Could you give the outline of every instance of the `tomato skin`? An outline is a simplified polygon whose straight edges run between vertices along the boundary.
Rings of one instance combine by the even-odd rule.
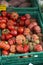
[[[8,43],[11,45],[15,44],[16,41],[15,38],[12,38],[8,40]]]
[[[15,53],[16,51],[16,46],[15,45],[11,45],[10,50],[11,53]]]
[[[2,50],[2,54],[4,55],[8,55],[9,54],[8,51],[4,50]]]
[[[25,14],[26,18],[29,19],[31,18],[31,15],[29,14]]]
[[[23,46],[21,45],[17,45],[16,48],[17,52],[22,53],[23,53]]]
[[[7,21],[7,20],[3,18],[1,21],[1,23],[6,23]]]
[[[0,20],[2,20],[2,16],[0,16]]]
[[[1,13],[3,17],[6,17],[7,13],[6,11],[2,11]]]
[[[13,37],[12,34],[6,34],[6,40],[7,40]]]
[[[16,31],[15,29],[11,31],[11,33],[13,36],[17,36],[18,32],[17,34],[17,29]]]
[[[25,25],[28,26],[30,23],[30,19],[28,19],[25,21]]]
[[[14,26],[12,25],[8,25],[8,29],[10,30],[14,30]]]
[[[1,36],[2,41],[3,40],[5,40],[5,35],[3,33]]]
[[[16,36],[16,43],[20,45],[20,44],[25,43],[26,39],[24,35],[20,34],[21,35]]]
[[[10,45],[8,43],[7,45],[5,41],[0,41],[0,48],[5,50],[9,50],[10,49]]]
[[[26,20],[26,17],[25,16],[21,16],[21,20],[24,21]]]
[[[34,50],[39,52],[43,51],[42,46],[39,44],[34,46]]]
[[[20,20],[19,24],[20,26],[24,26],[25,22],[21,20]]]
[[[29,51],[29,45],[26,45],[26,43],[23,47],[23,52],[25,53]]]
[[[5,23],[1,23],[1,27],[0,25],[1,29],[5,29],[6,28],[6,24]]]
[[[21,34],[24,32],[24,28],[22,27],[18,27],[18,33]]]

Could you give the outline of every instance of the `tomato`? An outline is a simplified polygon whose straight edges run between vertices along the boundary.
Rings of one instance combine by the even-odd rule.
[[[39,52],[43,51],[42,46],[39,44],[34,46],[34,50]]]
[[[31,15],[29,14],[25,14],[26,18],[29,19],[31,18]]]
[[[21,16],[21,20],[24,21],[26,20],[26,17],[25,16]]]
[[[23,53],[23,46],[21,45],[17,45],[16,48],[17,52],[22,53]]]
[[[10,18],[11,14],[9,13],[7,13],[7,17]]]
[[[21,34],[24,32],[24,28],[22,27],[18,27],[18,33]]]
[[[2,35],[3,33],[5,35],[10,33],[11,32],[7,29],[3,29],[2,31]]]
[[[24,26],[25,22],[24,24],[24,21],[20,20],[19,24],[20,26]]]
[[[28,26],[30,23],[30,19],[28,19],[25,21],[25,25]]]
[[[41,34],[41,29],[38,25],[34,27],[34,31],[39,34],[40,32]]]
[[[13,37],[12,34],[6,34],[6,40],[7,40]]]
[[[3,33],[1,36],[2,41],[3,40],[5,40],[5,35]]]
[[[5,10],[1,12],[1,13],[4,18],[7,14],[7,13]]]
[[[6,19],[2,19],[1,22],[2,23],[6,23],[7,22]]]
[[[7,25],[14,25],[14,21],[12,20],[8,20]]]
[[[2,54],[4,55],[8,55],[9,54],[8,51],[4,50],[2,50]]]
[[[13,36],[17,36],[18,32],[17,34],[17,29],[16,31],[15,29],[11,31],[11,33]]]
[[[25,43],[26,39],[24,35],[18,35],[16,38],[16,42],[17,44],[21,44]]]
[[[29,28],[25,28],[24,31],[24,35],[26,35],[30,34],[30,29]]]
[[[7,26],[9,30],[14,30],[14,26],[13,25],[9,25]]]
[[[23,47],[23,52],[25,53],[29,51],[29,45],[26,45],[26,43]]]
[[[1,29],[5,29],[6,28],[6,24],[5,23],[1,23],[1,27],[0,25]]]
[[[12,12],[10,17],[14,20],[17,20],[19,16],[17,12]]]
[[[11,45],[15,44],[16,41],[14,37],[10,39],[9,38],[8,43]]]
[[[0,20],[2,20],[2,16],[0,16]]]
[[[9,50],[10,48],[10,46],[7,41],[7,45],[5,41],[0,41],[0,48],[5,50]]]
[[[16,51],[16,46],[15,45],[11,45],[10,50],[11,53],[15,53]]]

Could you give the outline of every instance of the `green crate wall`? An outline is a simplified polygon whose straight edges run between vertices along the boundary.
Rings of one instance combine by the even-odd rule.
[[[4,65],[20,65],[23,64],[21,65],[25,64],[23,65],[31,63],[35,64],[40,63],[42,63],[43,61],[43,52],[33,52],[29,53],[21,54],[16,54],[9,56],[1,56],[1,64]],[[30,15],[38,20],[37,22],[41,28],[43,34],[43,29],[42,25],[43,27],[42,23],[39,13],[40,12],[19,12],[18,11],[19,15],[30,14]],[[32,55],[32,57],[26,58],[17,58],[20,56],[29,56]],[[35,57],[36,54],[38,57]],[[7,11],[10,12],[10,11],[11,10]],[[14,10],[15,12],[15,9]],[[16,12],[17,12],[17,11],[16,10]]]

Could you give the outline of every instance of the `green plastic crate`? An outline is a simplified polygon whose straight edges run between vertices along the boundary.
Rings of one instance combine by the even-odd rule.
[[[42,63],[43,61],[43,52],[32,52],[30,53],[20,54],[16,54],[9,56],[1,56],[1,64],[4,65],[20,65],[23,64],[21,65],[25,64],[23,65],[31,63],[33,64]],[[18,12],[20,15],[29,14],[33,17],[37,19],[38,20],[37,24],[38,23],[42,30],[42,34],[43,33],[42,20],[41,22],[40,16],[38,12]],[[29,56],[32,55],[32,57],[26,58],[19,58],[19,56]],[[37,57],[36,58],[36,56],[37,56]]]
[[[39,5],[38,0],[36,0],[37,4],[38,4],[40,16],[42,21],[42,25],[43,23],[43,14],[41,5]]]
[[[37,2],[36,0],[30,0],[31,4],[32,2],[32,7],[26,7],[24,8],[20,7],[22,8],[17,7],[12,7],[14,6],[11,7],[6,8],[8,9],[10,8],[10,11],[14,9],[15,8],[15,11],[19,11],[23,12],[28,11],[38,11],[38,7]],[[7,0],[7,1],[8,1],[9,0]]]

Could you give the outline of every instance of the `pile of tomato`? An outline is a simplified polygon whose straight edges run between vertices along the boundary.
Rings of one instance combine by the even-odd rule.
[[[2,11],[0,17],[0,28],[1,32],[0,41],[0,49],[2,49],[2,55],[7,55],[19,53],[26,53],[34,51],[35,53],[35,51],[38,52],[43,51],[42,45],[40,44],[42,41],[41,36],[42,38],[41,29],[37,22],[37,19],[33,18],[30,14],[26,14],[21,16],[16,12],[9,13],[5,11]]]

